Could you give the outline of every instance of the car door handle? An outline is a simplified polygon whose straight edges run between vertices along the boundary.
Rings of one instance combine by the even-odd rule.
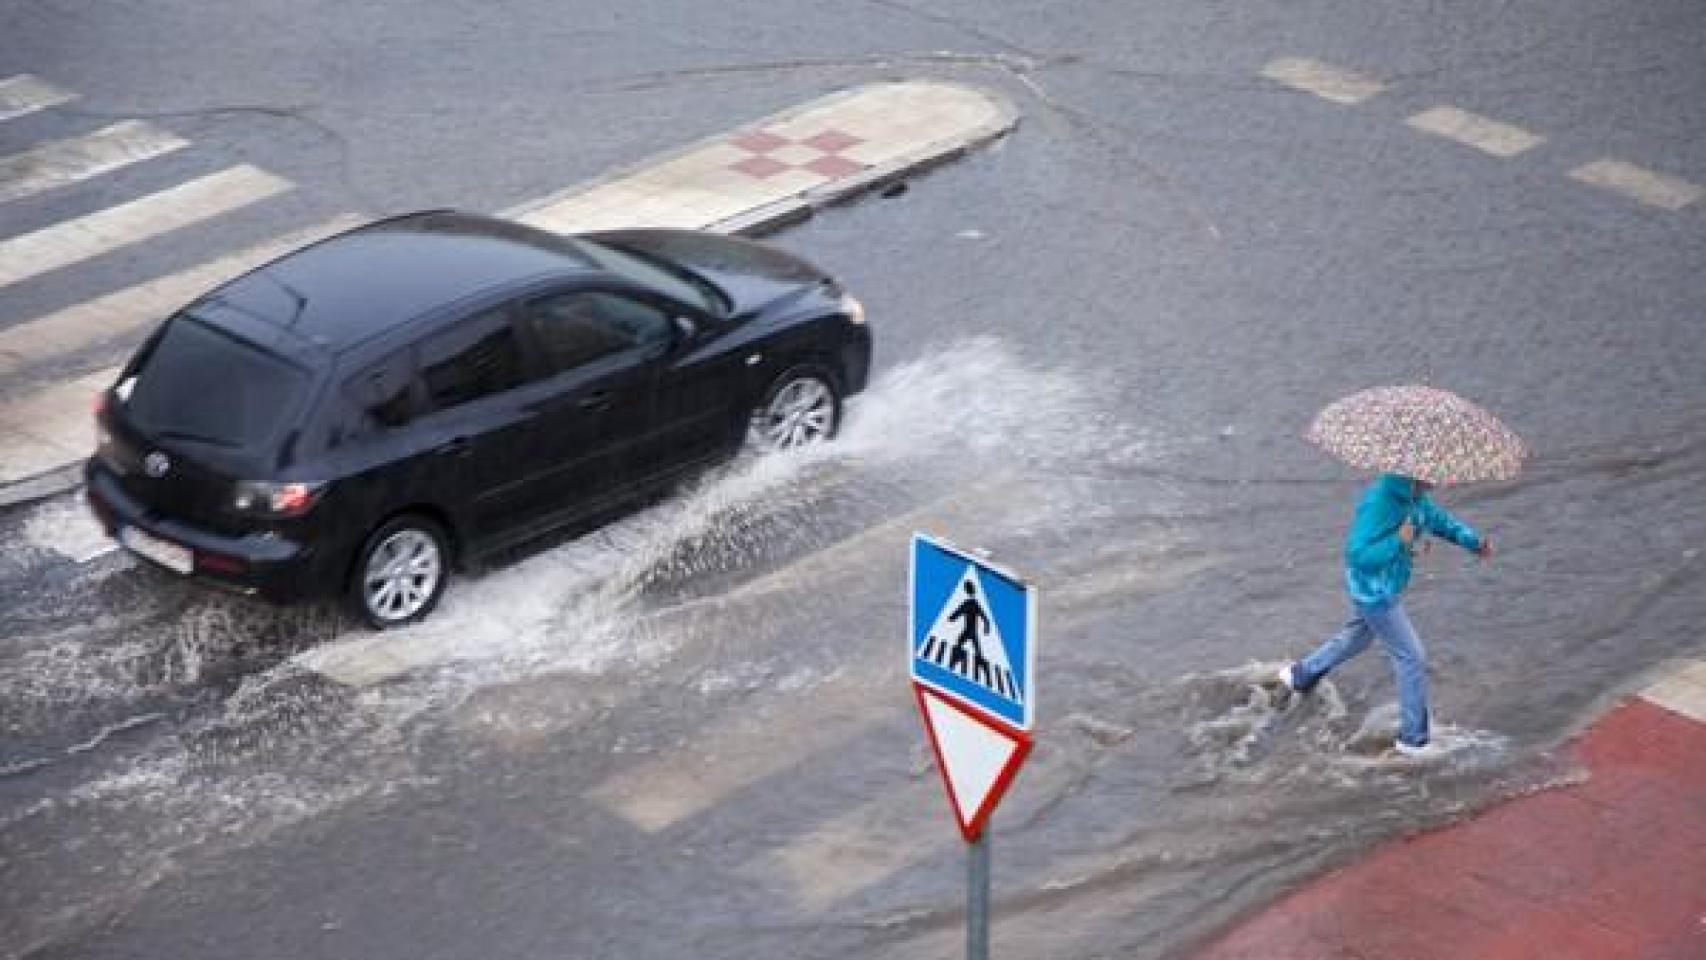
[[[472,449],[472,445],[468,437],[462,436],[457,436],[441,444],[435,449],[435,453],[445,456],[454,456],[459,457],[468,455]]]
[[[600,390],[589,394],[577,400],[577,406],[583,410],[596,411],[608,409],[612,405],[613,397],[610,391]]]

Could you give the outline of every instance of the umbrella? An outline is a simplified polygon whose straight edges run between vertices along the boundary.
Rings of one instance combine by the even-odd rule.
[[[1352,466],[1404,475],[1439,485],[1514,478],[1528,452],[1522,440],[1492,414],[1451,392],[1427,386],[1413,385],[1370,388],[1333,402],[1317,415],[1306,435],[1309,440]]]

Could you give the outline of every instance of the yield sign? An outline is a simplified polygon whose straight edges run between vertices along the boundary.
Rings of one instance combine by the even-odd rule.
[[[915,693],[950,802],[966,842],[976,842],[992,812],[1012,783],[1032,746],[1029,736],[918,683],[914,684]]]

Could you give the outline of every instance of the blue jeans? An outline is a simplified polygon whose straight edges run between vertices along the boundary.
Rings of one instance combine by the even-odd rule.
[[[1419,746],[1427,743],[1429,738],[1428,684],[1425,651],[1400,601],[1395,601],[1373,608],[1353,603],[1353,615],[1340,632],[1296,664],[1294,679],[1301,690],[1309,688],[1335,668],[1364,651],[1375,636],[1379,638],[1392,664],[1399,695],[1400,719],[1398,738],[1406,744]]]

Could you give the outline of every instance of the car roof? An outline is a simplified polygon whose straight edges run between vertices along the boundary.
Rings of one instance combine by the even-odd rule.
[[[468,296],[543,276],[596,273],[596,266],[577,250],[572,240],[506,220],[452,211],[427,211],[379,221],[321,241],[284,256],[211,292],[187,310],[199,319],[251,337],[257,326],[272,326],[302,342],[337,354]],[[262,324],[240,322],[238,315]]]

